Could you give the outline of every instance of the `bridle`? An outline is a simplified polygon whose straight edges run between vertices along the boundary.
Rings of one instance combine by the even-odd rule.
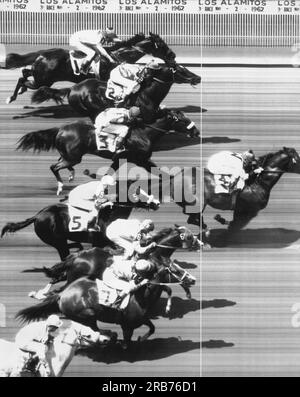
[[[186,277],[188,273],[185,269],[182,277],[177,276],[173,271],[172,273],[172,266],[174,266],[173,262],[171,261],[169,266],[163,266],[161,269],[160,268],[156,274],[156,276],[163,272],[163,271],[167,270],[169,278],[169,282],[163,283],[153,281],[149,281],[149,283],[147,284],[159,286],[172,285],[180,285],[184,284],[184,280]],[[171,280],[172,275],[177,281],[178,282],[172,283]]]

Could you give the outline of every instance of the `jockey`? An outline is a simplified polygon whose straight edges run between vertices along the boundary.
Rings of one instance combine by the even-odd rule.
[[[85,74],[87,73],[92,60],[95,55],[95,50],[90,47],[90,45],[95,46],[98,51],[101,55],[107,59],[112,63],[115,63],[115,61],[108,53],[102,45],[120,41],[117,36],[113,28],[109,27],[103,31],[99,30],[87,30],[75,32],[70,38],[69,45],[81,51],[86,54],[86,58],[84,64],[82,65],[81,72]],[[72,55],[75,53],[73,51]]]
[[[69,195],[69,204],[71,206],[89,213],[88,220],[89,227],[87,231],[100,231],[99,226],[95,224],[97,220],[99,210],[107,207],[108,206],[113,207],[113,199],[115,195],[108,195],[107,188],[108,190],[108,186],[114,186],[116,183],[113,177],[109,175],[104,175],[100,181],[92,181],[78,186],[71,191]]]
[[[153,273],[154,269],[154,265],[150,262],[146,260],[142,259],[135,262],[134,260],[124,260],[123,257],[115,256],[112,265],[107,268],[104,272],[102,277],[102,281],[111,288],[115,289],[119,292],[117,302],[115,302],[115,305],[121,301],[122,301],[125,296],[135,291],[142,286],[148,283],[149,281],[146,277]]]
[[[106,135],[109,133],[117,133],[117,137],[114,143],[114,147],[112,151],[117,153],[122,147],[129,130],[129,126],[140,114],[140,108],[134,106],[129,109],[121,108],[109,108],[100,113],[97,117],[95,121],[95,127],[97,136]]]
[[[160,68],[159,64],[152,60],[144,66],[143,65],[123,63],[112,70],[108,81],[107,86],[106,96],[111,99],[118,103],[123,102],[129,95],[137,92],[140,88],[140,84],[143,80],[149,71],[161,69]]]
[[[151,219],[146,219],[142,222],[136,219],[119,219],[109,224],[106,230],[106,235],[111,241],[125,249],[124,256],[125,259],[129,259],[136,253],[140,255],[144,254],[156,247],[156,243],[153,242],[143,248],[140,243],[142,239],[148,241],[146,240],[150,237],[149,233],[154,230],[154,224]]]
[[[245,182],[249,177],[249,173],[252,169],[255,162],[255,156],[251,150],[241,153],[236,153],[228,151],[222,151],[211,156],[207,164],[207,169],[213,174],[218,177],[222,183],[221,186],[216,186],[215,193],[232,193],[233,190],[239,190],[243,189]],[[252,172],[259,174],[262,170],[260,167]]]
[[[28,353],[28,356],[22,364],[22,368],[18,368],[19,373],[20,372],[25,369],[29,362],[33,359],[37,357],[40,363],[44,365],[48,374],[50,375],[51,371],[47,362],[46,357],[47,352],[49,347],[53,342],[56,336],[59,329],[63,324],[63,323],[57,315],[50,315],[46,321],[33,322],[27,325],[18,332],[15,338],[15,342],[18,348],[23,352]]]

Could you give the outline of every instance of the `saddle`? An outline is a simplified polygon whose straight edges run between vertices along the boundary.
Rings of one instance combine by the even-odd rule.
[[[69,53],[72,69],[74,74],[77,75],[81,75],[81,68],[85,60],[86,56],[83,52],[79,51],[70,50]],[[99,67],[100,59],[99,55],[95,55],[93,59],[87,72],[88,73],[94,74],[96,78],[100,79],[99,71]]]

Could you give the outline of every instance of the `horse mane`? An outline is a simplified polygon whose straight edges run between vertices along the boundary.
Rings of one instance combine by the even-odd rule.
[[[283,153],[283,150],[281,150],[277,152],[272,152],[265,155],[260,156],[258,157],[258,161],[259,165],[263,165],[264,164],[277,154]]]
[[[165,228],[157,232],[152,238],[152,242],[156,242],[157,243],[162,240],[170,234],[173,230],[173,228],[169,227],[170,228]]]
[[[110,46],[110,51],[114,51],[124,47],[129,47],[133,46],[146,38],[144,34],[135,34],[134,36],[126,40],[124,40],[120,42],[115,43],[111,48]]]

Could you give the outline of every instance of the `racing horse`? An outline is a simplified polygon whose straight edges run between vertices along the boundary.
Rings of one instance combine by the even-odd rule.
[[[35,365],[31,365],[27,368],[21,371],[24,361],[26,360],[27,354],[18,349],[14,342],[10,342],[0,339],[0,377],[61,377],[73,358],[76,352],[79,348],[91,346],[100,346],[100,344],[106,344],[113,341],[116,335],[113,333],[102,334],[98,331],[94,331],[89,328],[78,323],[68,321],[68,324],[58,331],[59,333],[50,346],[46,355],[46,359],[50,369],[50,375],[46,370],[45,366],[41,363],[38,363],[34,360]]]
[[[58,162],[50,167],[57,181],[58,186],[57,191],[58,196],[61,192],[63,187],[63,183],[59,171],[66,168],[71,171],[70,180],[74,179],[74,166],[82,161],[82,157],[86,154],[91,154],[114,160],[111,167],[115,172],[119,167],[119,162],[120,158],[125,158],[130,162],[142,167],[151,173],[151,168],[156,166],[150,159],[152,155],[153,145],[166,133],[173,129],[178,132],[186,134],[190,137],[196,137],[200,134],[195,124],[180,111],[173,111],[165,109],[160,111],[160,117],[152,124],[142,124],[130,128],[125,144],[125,150],[117,155],[107,150],[98,150],[97,148],[94,125],[84,122],[77,122],[65,125],[60,128],[53,128],[42,131],[37,131],[26,134],[19,140],[17,149],[27,150],[34,149],[35,151],[48,150],[56,148],[60,155]]]
[[[128,108],[132,106],[136,106],[140,108],[142,119],[147,122],[153,122],[157,109],[169,92],[171,87],[175,83],[196,85],[202,81],[200,77],[177,63],[171,65],[162,66],[157,70],[148,71],[141,83],[141,87],[137,93],[129,96],[122,106]],[[107,108],[115,107],[114,102],[106,96],[107,82],[100,81],[96,79],[88,79],[69,88],[57,89],[46,87],[42,87],[33,94],[32,98],[32,102],[37,103],[41,103],[48,100],[53,100],[58,104],[62,104],[64,99],[67,98],[69,105],[79,114],[90,118],[94,122],[97,115]]]
[[[70,232],[69,229],[70,218],[67,204],[55,204],[44,208],[32,217],[20,222],[11,222],[6,224],[1,231],[1,238],[8,233],[13,233],[26,227],[33,223],[36,235],[45,243],[53,247],[57,250],[62,261],[70,254],[70,248],[84,249],[80,243],[89,243],[97,247],[104,247],[112,244],[105,236],[105,229],[110,223],[117,219],[128,219],[131,213],[134,208],[152,210],[157,210],[159,207],[159,201],[152,196],[136,191],[136,193],[131,193],[128,199],[124,204],[118,197],[111,210],[108,206],[100,211],[98,222],[101,230],[101,232],[74,231]],[[68,240],[73,242],[68,245]],[[116,190],[118,193],[118,184]]]
[[[24,270],[25,273],[35,273],[39,272],[44,273],[47,277],[51,278],[50,283],[44,288],[36,292],[30,293],[30,296],[39,299],[49,292],[52,286],[57,283],[63,281],[68,281],[59,291],[60,293],[68,285],[80,277],[87,276],[91,279],[102,279],[103,271],[113,262],[113,256],[105,250],[96,247],[89,250],[81,251],[77,253],[71,254],[63,261],[56,264],[50,268],[36,268]],[[157,246],[150,254],[145,254],[148,260],[155,263],[160,262],[167,265],[170,263],[170,258],[177,248],[187,249],[198,248],[198,240],[188,228],[175,225],[175,228],[164,228],[149,239],[149,242],[156,242]],[[191,294],[188,288],[182,285],[186,293],[188,298],[191,298]],[[171,302],[171,291],[166,285],[166,291]],[[167,312],[170,312],[171,303],[168,304]]]
[[[158,300],[164,290],[165,284],[184,284],[189,287],[195,284],[195,278],[179,266],[171,263],[167,265],[156,263],[154,273],[149,274],[149,282],[130,295],[127,307],[122,311],[99,304],[99,294],[96,281],[90,279],[86,277],[80,278],[69,285],[63,292],[52,295],[36,305],[24,309],[18,312],[17,317],[24,321],[30,321],[45,317],[53,313],[63,313],[67,318],[90,327],[96,331],[97,329],[97,321],[119,324],[122,328],[124,340],[123,348],[128,348],[130,344],[134,329],[138,328],[143,325],[148,326],[149,330],[138,340],[143,341],[155,332],[155,328],[150,318],[150,311]]]
[[[275,153],[269,153],[258,158],[258,165],[264,169],[259,175],[253,174],[245,186],[236,196],[233,204],[233,196],[224,194],[215,194],[215,184],[214,175],[210,173],[207,169],[204,169],[204,203],[202,215],[207,205],[217,209],[226,210],[233,210],[233,220],[229,222],[219,215],[214,218],[221,223],[228,225],[228,232],[232,233],[237,232],[248,224],[253,218],[257,216],[258,212],[266,207],[269,201],[271,190],[285,172],[300,174],[300,158],[298,152],[293,148],[284,148]],[[203,221],[203,231],[208,236],[208,230]]]
[[[7,103],[10,103],[17,99],[18,94],[25,92],[28,88],[34,90],[44,86],[49,87],[59,81],[69,81],[78,83],[88,78],[95,77],[94,73],[76,75],[73,71],[70,57],[69,50],[53,48],[55,49],[42,50],[23,55],[13,54],[8,54],[6,58],[6,65],[3,69],[9,69],[18,68],[23,66],[32,65],[30,69],[26,68],[22,70],[22,76],[18,81],[13,94],[7,99]],[[149,37],[139,34],[134,36],[128,40],[117,43],[114,46],[105,48],[115,60],[119,63],[123,62],[134,63],[147,54],[160,58],[165,61],[173,62],[176,56],[160,36],[155,34],[150,33]],[[99,70],[99,78],[105,81],[108,79],[110,72],[117,64],[111,64],[107,59],[100,57]],[[28,80],[30,76],[34,77],[32,81]]]

